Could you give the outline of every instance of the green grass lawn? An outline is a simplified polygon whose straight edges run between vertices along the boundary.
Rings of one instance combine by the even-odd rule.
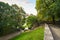
[[[39,27],[34,30],[29,32],[27,32],[21,33],[21,34],[9,40],[44,40],[44,27]]]

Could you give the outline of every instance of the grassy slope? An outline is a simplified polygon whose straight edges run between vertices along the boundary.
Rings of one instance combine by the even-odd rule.
[[[21,34],[11,39],[12,40],[44,40],[44,28],[42,27],[40,27],[32,31],[28,32],[21,33]]]

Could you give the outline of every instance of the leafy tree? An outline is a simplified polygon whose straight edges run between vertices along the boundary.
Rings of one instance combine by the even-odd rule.
[[[12,6],[16,12],[15,14],[16,14],[15,18],[16,16],[16,20],[17,24],[16,27],[22,27],[22,26],[25,22],[25,17],[26,13],[25,12],[22,8],[21,6],[20,8],[15,4],[13,5]]]
[[[17,30],[17,27],[22,27],[22,26],[25,21],[23,22],[21,21],[25,19],[25,14],[26,14],[24,10],[23,11],[22,7],[17,7],[19,6],[15,5],[10,6],[8,3],[0,2],[0,35],[4,35],[15,31]],[[23,17],[23,18],[22,19],[22,17]],[[22,25],[21,26],[21,24],[22,24]]]
[[[36,27],[37,23],[37,17],[36,16],[31,14],[31,15],[27,17],[26,22],[27,20],[27,26],[28,24],[29,28],[31,28],[35,25]]]
[[[42,21],[40,20],[45,21],[53,21],[54,24],[56,20],[60,19],[60,16],[58,14],[60,14],[60,13],[58,13],[58,12],[60,8],[60,1],[58,0],[36,0],[36,7],[38,14],[37,13],[38,20]]]

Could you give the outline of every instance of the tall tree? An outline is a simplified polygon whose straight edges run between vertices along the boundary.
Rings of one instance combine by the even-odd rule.
[[[57,19],[58,17],[59,19],[58,15],[59,17],[58,13],[59,14],[60,14],[60,13],[59,13],[58,12],[60,8],[60,1],[58,0],[36,0],[36,7],[38,14],[37,15],[39,16],[37,16],[39,20],[50,21],[48,20],[53,21],[54,24]]]
[[[10,6],[8,3],[0,2],[0,35],[4,35],[10,33],[14,31],[16,31],[17,27],[22,27],[23,23],[25,23],[21,21],[25,19],[25,14],[26,14],[24,10],[23,11],[22,7],[17,7],[19,6],[15,5]],[[21,23],[22,25],[20,25]],[[23,17],[23,18],[22,19],[22,17]]]

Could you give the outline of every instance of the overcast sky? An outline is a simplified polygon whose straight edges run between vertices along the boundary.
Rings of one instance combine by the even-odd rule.
[[[36,15],[37,13],[35,8],[36,0],[0,0],[1,3],[1,1],[7,3],[11,5],[13,4],[17,4],[18,6],[22,6],[24,8],[25,12],[29,14],[33,14]]]

